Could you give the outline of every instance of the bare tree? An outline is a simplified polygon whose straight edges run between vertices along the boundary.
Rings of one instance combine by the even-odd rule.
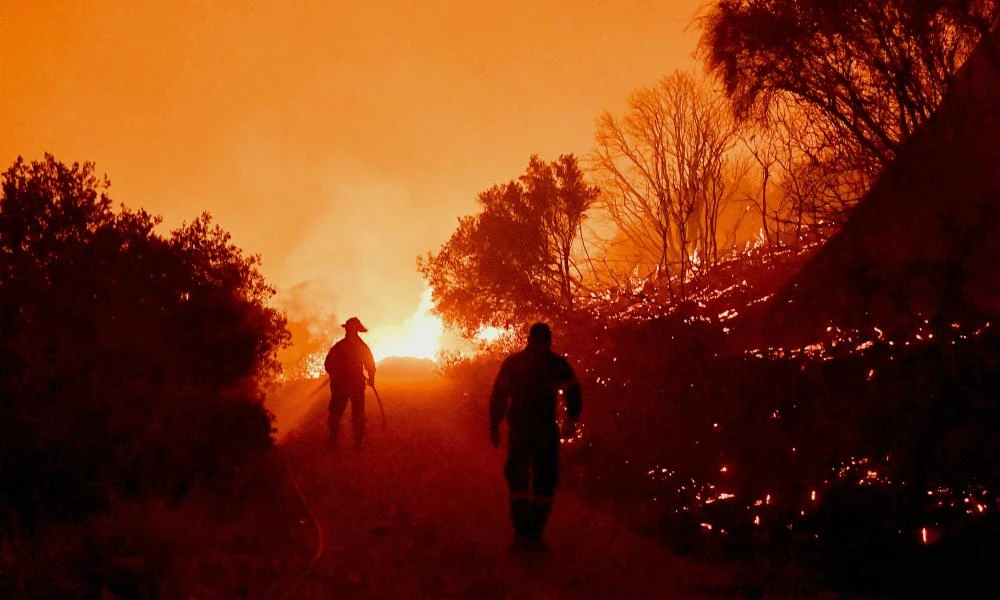
[[[667,289],[672,292],[669,268],[669,254],[674,243],[671,224],[672,182],[666,166],[667,156],[664,140],[666,127],[665,118],[666,108],[653,89],[645,89],[634,93],[630,101],[630,112],[620,120],[605,111],[598,120],[594,161],[600,176],[599,183],[604,191],[603,205],[614,222],[643,258],[651,264],[656,275],[665,279]]]
[[[868,170],[858,170],[846,154],[854,156],[855,152],[846,153],[843,141],[832,147],[827,141],[826,134],[801,104],[790,98],[774,102],[766,119],[744,124],[742,142],[755,165],[760,186],[746,195],[760,216],[762,235],[768,248],[803,239],[807,234],[825,237],[845,218],[850,208],[868,187]]]
[[[778,163],[778,139],[769,132],[752,132],[743,137],[742,140],[757,168],[760,178],[759,188],[753,193],[747,193],[747,199],[752,202],[761,216],[761,230],[767,250],[771,250],[773,246],[768,216],[769,212],[770,186],[773,186],[772,177]]]
[[[605,112],[599,119],[592,162],[605,192],[603,206],[618,228],[640,252],[652,273],[658,276],[672,298],[676,290],[682,298],[692,265],[692,258],[696,253],[713,265],[718,261],[718,236],[719,216],[735,192],[734,177],[739,170],[735,169],[731,152],[738,138],[723,97],[713,92],[702,79],[689,72],[677,71],[652,87],[637,90],[630,99],[628,112],[621,119]]]
[[[703,213],[698,244],[709,266],[714,267],[718,265],[720,260],[720,218],[726,209],[735,198],[743,182],[750,171],[750,162],[747,157],[728,152],[718,157],[719,164],[708,170],[709,176],[706,182],[705,195],[705,209]],[[735,236],[724,236],[722,241],[723,249],[735,243]]]

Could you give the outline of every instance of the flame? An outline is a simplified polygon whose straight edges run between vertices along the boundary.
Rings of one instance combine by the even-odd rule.
[[[491,326],[484,326],[478,330],[475,336],[480,341],[489,343],[497,340],[507,332],[507,329]]]
[[[431,298],[432,290],[428,288],[422,293],[418,309],[398,327],[388,327],[372,328],[369,345],[377,362],[390,356],[422,358],[434,360],[438,353],[443,332],[443,325],[441,319],[432,313],[433,305]]]

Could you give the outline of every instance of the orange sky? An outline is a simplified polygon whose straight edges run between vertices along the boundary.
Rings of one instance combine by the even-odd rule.
[[[439,248],[454,228],[457,216],[473,212],[476,193],[522,173],[531,152],[550,159],[563,152],[587,153],[591,146],[595,118],[605,109],[621,112],[629,93],[678,67],[689,67],[697,33],[690,25],[700,0],[644,0],[549,2],[518,0],[479,2],[443,1],[199,1],[139,2],[103,0],[76,1],[0,2],[0,162],[5,170],[19,154],[34,160],[47,150],[64,162],[90,160],[111,177],[114,199],[164,216],[169,227],[209,210],[245,251],[263,254],[265,273],[285,297],[299,284],[299,298],[319,314],[360,316],[372,328],[398,326],[417,308],[424,285],[415,268],[415,256]]]

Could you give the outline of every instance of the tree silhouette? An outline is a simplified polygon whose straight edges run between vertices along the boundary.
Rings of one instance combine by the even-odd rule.
[[[459,226],[439,252],[418,259],[418,267],[432,289],[436,309],[446,322],[470,335],[483,326],[507,326],[571,310],[583,278],[574,260],[574,251],[580,240],[581,225],[598,194],[597,188],[588,185],[574,155],[568,154],[550,163],[532,155],[525,173],[518,180],[493,186],[479,195],[480,214],[459,218]]]
[[[721,77],[738,116],[766,118],[778,99],[790,100],[821,133],[821,144],[839,147],[856,168],[872,175],[893,159],[903,142],[931,115],[958,69],[1000,15],[1000,4],[992,0],[952,1],[912,0],[888,3],[877,0],[721,0],[714,3],[702,19],[703,35],[700,44],[709,70]]]
[[[628,111],[620,119],[606,112],[599,118],[593,162],[605,191],[604,206],[617,227],[640,252],[646,271],[655,273],[672,295],[677,292],[682,298],[694,254],[698,253],[709,264],[715,264],[719,259],[718,242],[719,215],[734,194],[743,169],[730,155],[738,135],[722,96],[715,94],[690,72],[677,71],[652,87],[639,89],[630,98]]]
[[[259,272],[259,256],[245,257],[207,214],[163,237],[155,231],[161,220],[141,210],[112,210],[108,181],[96,178],[93,163],[66,165],[47,155],[43,161],[27,163],[20,158],[3,174],[0,219],[0,359],[4,366],[0,379],[0,462],[18,467],[0,469],[0,503],[28,522],[38,517],[73,518],[100,508],[111,494],[181,495],[195,480],[213,478],[236,468],[250,453],[270,446],[271,419],[261,404],[262,387],[277,370],[274,352],[288,341],[282,315],[266,305],[273,292]]]

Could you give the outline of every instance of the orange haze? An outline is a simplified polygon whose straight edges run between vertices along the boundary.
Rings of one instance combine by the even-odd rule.
[[[339,337],[341,320],[357,314],[372,331],[366,335],[378,355],[416,352],[433,334],[416,318],[425,285],[415,269],[415,256],[440,247],[462,214],[472,213],[477,192],[521,174],[532,152],[551,159],[564,152],[586,153],[591,147],[595,118],[605,109],[621,111],[630,92],[679,67],[690,67],[697,32],[690,24],[700,2],[643,0],[566,2],[317,0],[293,2],[92,0],[84,3],[36,0],[0,4],[0,163],[5,169],[19,154],[34,160],[47,151],[66,162],[90,160],[111,177],[116,200],[163,215],[169,228],[208,210],[244,250],[263,255],[265,273],[294,319],[311,320],[315,335]]]

